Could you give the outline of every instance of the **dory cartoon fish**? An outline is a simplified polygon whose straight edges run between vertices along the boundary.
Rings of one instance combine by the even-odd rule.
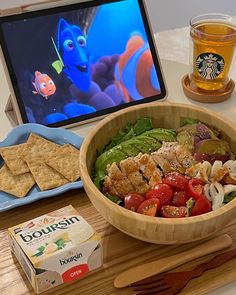
[[[145,43],[141,35],[136,34],[131,37],[127,43],[125,51],[121,55],[115,68],[115,83],[122,92],[128,102],[141,99],[145,97],[150,97],[156,95],[160,92],[160,87],[150,50],[149,45]]]
[[[53,45],[56,51],[59,60],[55,61],[52,65],[57,71],[59,74],[62,70],[76,87],[83,92],[87,91],[90,87],[91,79],[90,75],[89,60],[89,56],[87,46],[87,40],[79,26],[68,23],[65,19],[61,18],[58,23],[57,46],[52,38]]]
[[[33,92],[33,94],[37,94],[41,95],[47,100],[49,96],[55,93],[56,89],[56,87],[52,79],[46,74],[42,73],[38,71],[35,71],[35,79],[32,83],[35,89]]]

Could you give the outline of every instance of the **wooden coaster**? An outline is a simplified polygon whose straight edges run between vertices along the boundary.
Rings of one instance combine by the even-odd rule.
[[[209,94],[206,92],[202,92],[202,93],[190,87],[190,82],[188,74],[186,74],[182,79],[182,85],[184,93],[186,96],[194,100],[204,103],[216,103],[224,101],[230,97],[235,87],[235,84],[233,80],[231,79],[226,87],[226,89],[225,90],[221,92],[217,92],[213,94]]]

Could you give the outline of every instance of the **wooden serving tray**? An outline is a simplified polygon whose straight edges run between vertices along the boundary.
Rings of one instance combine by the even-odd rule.
[[[20,266],[11,253],[7,238],[6,229],[12,226],[57,209],[72,204],[79,212],[102,236],[102,240],[104,256],[104,262],[103,267],[87,276],[86,278],[54,288],[42,294],[73,295],[133,295],[131,288],[119,289],[113,288],[113,281],[117,274],[131,267],[163,257],[172,255],[188,249],[197,243],[169,246],[151,244],[134,239],[124,234],[108,224],[92,205],[86,195],[83,189],[69,192],[60,196],[44,200],[0,214],[0,295],[25,295],[34,294],[33,290]],[[206,272],[200,277],[191,281],[179,294],[184,295],[198,295],[205,294],[236,279],[235,258],[218,268]],[[174,270],[189,270],[199,263],[210,259],[217,254],[212,254],[177,268]],[[236,247],[236,219],[234,222],[219,233],[228,233],[233,239],[233,247]]]

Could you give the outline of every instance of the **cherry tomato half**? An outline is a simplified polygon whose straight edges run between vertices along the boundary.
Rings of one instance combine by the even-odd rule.
[[[149,190],[146,194],[146,199],[157,198],[160,200],[161,206],[170,204],[172,199],[173,193],[173,189],[168,184],[164,184],[162,183],[160,184],[156,184],[153,189]]]
[[[180,190],[186,190],[186,189],[188,185],[188,181],[186,177],[181,174],[177,172],[170,172],[172,173],[168,173],[165,178],[163,178],[162,182]]]
[[[127,195],[124,198],[124,206],[125,208],[136,212],[138,207],[139,207],[139,206],[145,199],[141,194],[135,193],[131,193]]]
[[[182,206],[186,206],[186,203],[190,197],[188,193],[186,192],[188,191],[176,191],[175,193],[174,191],[172,202],[171,204],[174,206],[180,207]]]
[[[212,209],[212,207],[210,201],[203,195],[199,195],[197,199],[194,206],[191,211],[191,216],[194,216],[206,213],[211,211]]]
[[[204,182],[203,182],[199,179],[194,178],[192,179],[188,182],[188,185],[187,190],[189,195],[195,200],[197,200],[199,197],[200,196],[204,194]]]
[[[139,206],[137,210],[138,213],[150,216],[155,216],[158,211],[159,210],[161,206],[160,204],[160,200],[156,198],[151,198],[153,199],[148,199],[142,202]]]
[[[183,206],[179,207],[168,205],[161,207],[161,213],[163,217],[170,218],[182,218],[188,216],[188,211],[187,207]]]

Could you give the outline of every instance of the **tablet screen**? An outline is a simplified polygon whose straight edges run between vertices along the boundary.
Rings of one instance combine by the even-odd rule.
[[[152,37],[143,5],[142,0],[123,0],[103,1],[99,0],[42,10],[6,17],[0,19],[0,31],[1,45],[23,122],[38,123],[49,126],[63,126],[101,116],[131,105],[164,98],[166,93]]]

